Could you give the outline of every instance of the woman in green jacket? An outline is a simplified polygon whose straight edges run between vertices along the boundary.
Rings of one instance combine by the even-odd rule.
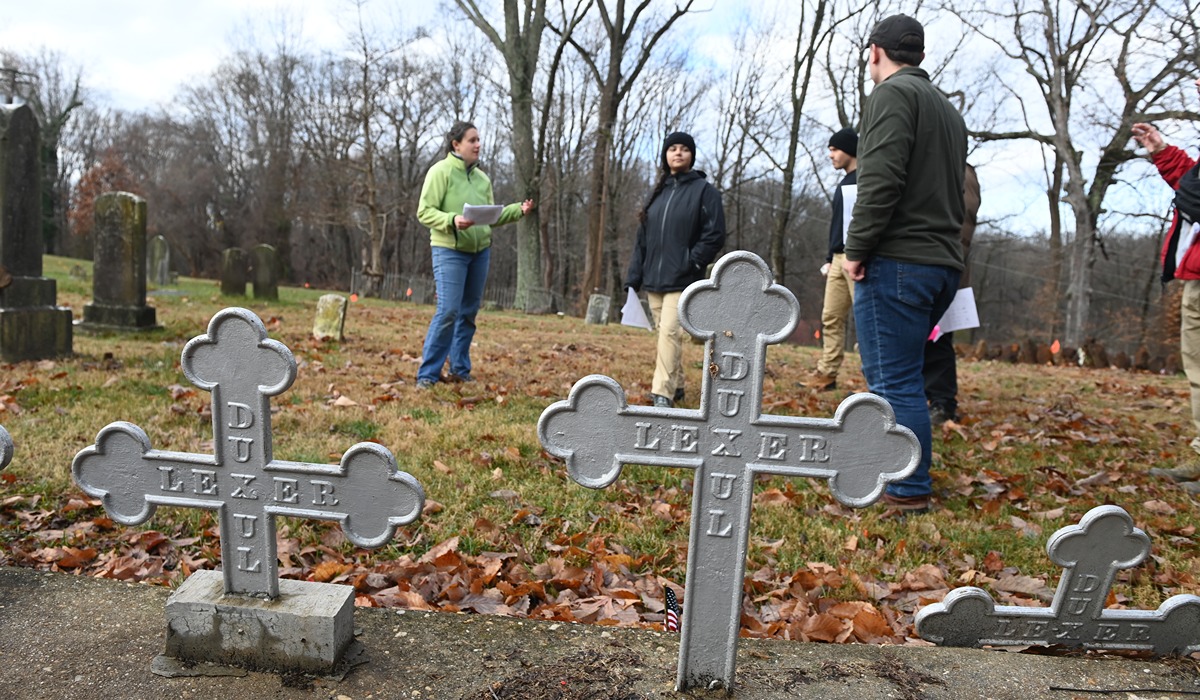
[[[450,373],[447,379],[453,381],[471,381],[470,346],[476,329],[475,318],[481,304],[490,261],[491,226],[477,223],[463,216],[464,205],[493,205],[494,199],[490,178],[477,167],[481,145],[478,129],[472,124],[460,121],[455,123],[446,137],[446,157],[429,169],[422,188],[417,214],[419,221],[430,229],[433,269],[437,294],[437,306],[425,339],[422,362],[417,375],[417,388],[428,388],[442,379],[441,370],[448,357],[450,363]],[[516,221],[533,209],[534,201],[505,205],[494,225],[500,225]]]

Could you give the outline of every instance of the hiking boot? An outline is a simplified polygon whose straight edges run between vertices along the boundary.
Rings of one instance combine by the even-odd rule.
[[[462,375],[451,373],[444,377],[443,381],[450,383],[470,383],[475,381],[469,373]]]
[[[895,496],[885,492],[880,500],[891,509],[895,510],[899,515],[913,515],[927,513],[931,510],[931,495],[907,496]]]
[[[670,398],[656,394],[652,394],[653,405],[656,407],[662,407],[673,408],[674,402]]]
[[[427,379],[418,379],[415,385],[417,389],[422,390],[427,390],[432,389],[435,383],[431,380]]]
[[[673,402],[678,403],[684,400],[685,396],[685,388],[681,387],[675,390],[673,397]]]
[[[803,383],[806,388],[816,391],[825,391],[837,389],[836,375],[831,375],[818,372],[815,372]]]
[[[1173,468],[1153,468],[1149,470],[1149,474],[1175,482],[1192,482],[1200,479],[1200,462],[1194,462],[1185,465]]]

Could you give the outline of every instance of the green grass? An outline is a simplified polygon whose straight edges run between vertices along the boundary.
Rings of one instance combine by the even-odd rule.
[[[143,427],[156,449],[211,452],[210,394],[190,386],[178,365],[185,341],[206,331],[210,316],[228,304],[249,307],[266,322],[271,337],[290,346],[300,366],[294,386],[273,401],[274,452],[281,459],[333,465],[354,442],[375,440],[392,450],[401,468],[413,474],[442,509],[401,530],[399,537],[412,547],[389,546],[363,557],[369,562],[419,554],[456,535],[464,554],[519,551],[535,564],[571,551],[556,543],[602,539],[609,550],[628,554],[632,573],[684,581],[693,471],[629,465],[609,489],[589,490],[571,481],[563,464],[543,453],[535,432],[544,407],[567,396],[573,382],[590,373],[608,374],[624,387],[631,403],[647,403],[654,348],[654,335],[618,326],[587,326],[577,319],[493,311],[481,313],[474,351],[476,382],[418,391],[412,386],[431,307],[367,299],[350,305],[345,341],[319,344],[309,336],[319,290],[281,287],[279,302],[221,298],[215,281],[181,278],[175,294],[150,297],[163,330],[134,334],[76,334],[74,358],[12,365],[0,387],[15,407],[0,416],[17,443],[17,457],[0,480],[0,499],[37,497],[36,509],[60,510],[81,492],[70,482],[70,460],[108,423],[122,419]],[[833,501],[826,483],[777,477],[760,479],[751,521],[747,569],[791,572],[821,562],[867,579],[895,582],[923,565],[938,565],[951,583],[980,569],[990,552],[1001,555],[1005,569],[1056,583],[1060,572],[1045,554],[1045,540],[1057,529],[1077,521],[1090,507],[1107,502],[1124,506],[1154,541],[1154,557],[1143,572],[1123,576],[1120,591],[1131,600],[1154,608],[1167,593],[1200,592],[1200,565],[1191,531],[1196,503],[1180,490],[1146,476],[1149,467],[1174,465],[1185,454],[1190,424],[1186,379],[1145,374],[962,361],[959,372],[964,425],[935,433],[934,478],[941,509],[904,521],[885,518],[879,505],[853,511]],[[838,381],[842,392],[814,395],[796,387],[818,359],[813,347],[775,346],[768,350],[764,396],[771,413],[831,418],[841,397],[864,386],[853,354]],[[91,294],[90,282],[69,275],[76,262],[48,256],[45,273],[59,280],[59,300],[80,315]],[[163,507],[147,526],[184,535],[214,528],[210,512]],[[17,504],[0,509],[0,538],[7,550],[34,546]],[[329,538],[337,552],[353,549],[329,535],[337,526],[288,519],[285,530],[311,547]],[[698,406],[701,348],[688,347],[688,408]],[[56,516],[63,524],[100,515],[93,507]],[[825,594],[858,600],[849,577]],[[1103,483],[1077,484],[1101,471],[1113,477]],[[565,555],[586,564],[587,555]],[[211,531],[202,540],[215,547]]]

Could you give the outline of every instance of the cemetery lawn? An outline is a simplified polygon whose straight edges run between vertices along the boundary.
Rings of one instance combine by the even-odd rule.
[[[481,312],[473,355],[476,382],[416,390],[413,380],[432,307],[364,299],[350,305],[344,342],[315,342],[310,335],[319,290],[281,288],[278,303],[221,297],[217,281],[182,278],[174,289],[150,292],[162,330],[132,334],[75,334],[75,357],[5,366],[0,383],[0,420],[16,441],[16,457],[0,477],[0,564],[176,586],[193,571],[220,563],[216,523],[210,511],[161,507],[141,528],[118,526],[70,480],[70,461],[111,421],[141,425],[156,449],[208,454],[213,450],[209,394],[189,384],[178,366],[182,348],[221,307],[244,306],[261,316],[271,336],[290,347],[300,368],[294,386],[273,401],[274,452],[277,459],[333,464],[356,441],[380,442],[423,486],[428,497],[423,519],[399,531],[394,544],[372,552],[350,546],[336,525],[280,518],[278,532],[281,576],[354,585],[361,606],[397,606],[618,625],[662,625],[662,585],[683,586],[690,512],[690,470],[628,466],[610,488],[593,492],[570,480],[562,463],[543,452],[535,435],[538,416],[585,374],[609,374],[626,389],[631,403],[647,405],[655,342],[652,333],[616,325],[590,326],[575,318],[490,311]],[[933,513],[898,520],[880,504],[856,511],[836,503],[824,482],[776,477],[759,481],[751,523],[743,634],[831,642],[912,643],[914,610],[960,585],[982,586],[1001,604],[1048,605],[1061,572],[1045,555],[1045,540],[1098,504],[1119,504],[1152,539],[1153,553],[1140,567],[1119,574],[1109,605],[1154,609],[1171,594],[1200,592],[1193,498],[1146,472],[1187,460],[1190,419],[1186,378],[1109,370],[959,361],[961,421],[935,430],[933,471],[938,507]],[[768,348],[763,412],[829,418],[848,393],[865,389],[856,355],[849,354],[837,392],[812,393],[798,386],[817,363],[817,347],[789,345]],[[46,275],[59,279],[58,299],[79,317],[91,294],[90,263],[46,257]],[[688,394],[682,407],[698,407],[701,345],[688,347]]]

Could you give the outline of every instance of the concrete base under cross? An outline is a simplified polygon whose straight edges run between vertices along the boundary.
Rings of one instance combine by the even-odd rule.
[[[165,656],[187,662],[208,662],[249,668],[294,671],[322,674],[334,672],[353,639],[354,588],[348,586],[283,579],[279,583],[280,596],[274,600],[224,595],[223,574],[218,571],[201,570],[194,573],[169,598],[166,606],[167,628]]]

